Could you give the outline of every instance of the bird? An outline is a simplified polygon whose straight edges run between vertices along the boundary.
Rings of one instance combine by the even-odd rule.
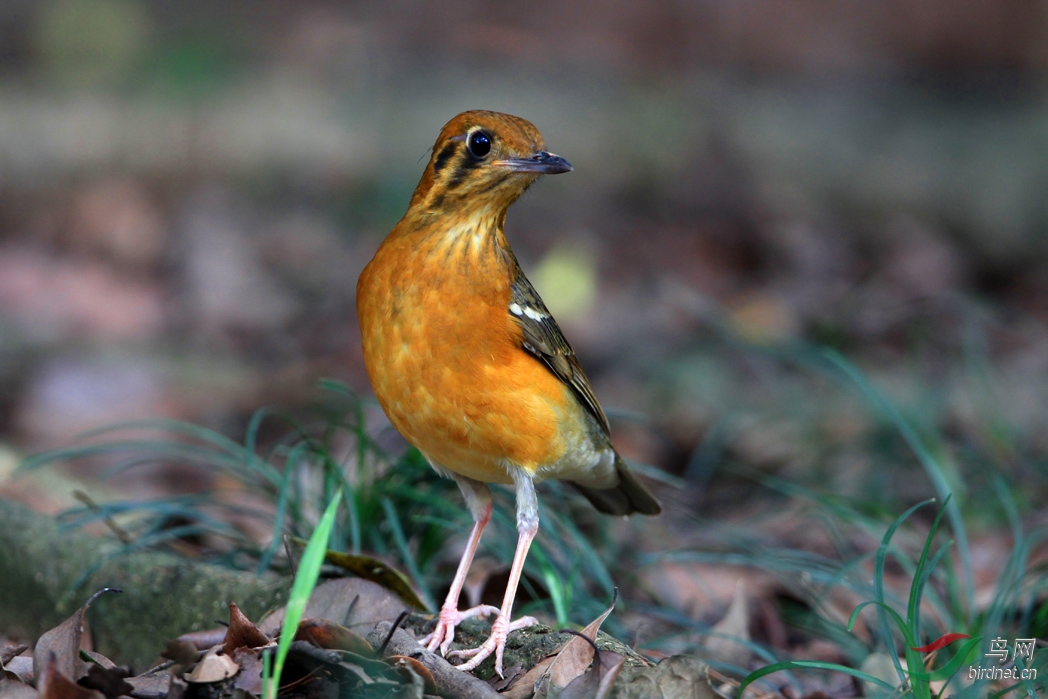
[[[425,456],[434,471],[457,482],[474,521],[467,544],[433,631],[420,642],[447,657],[468,659],[457,667],[469,672],[494,653],[496,673],[503,675],[503,656],[509,632],[538,623],[532,616],[511,621],[513,603],[528,551],[540,525],[536,483],[553,478],[572,483],[599,511],[611,515],[660,514],[661,504],[630,470],[611,443],[609,422],[571,346],[516,259],[503,230],[508,208],[541,176],[573,171],[568,160],[547,151],[539,129],[521,117],[476,109],[454,116],[440,131],[428,163],[404,214],[360,274],[355,295],[365,366],[378,401],[393,426]],[[459,597],[478,544],[492,513],[491,483],[515,485],[518,540],[501,609],[487,604],[459,611]],[[489,638],[476,648],[448,653],[458,624],[466,618],[496,615]]]

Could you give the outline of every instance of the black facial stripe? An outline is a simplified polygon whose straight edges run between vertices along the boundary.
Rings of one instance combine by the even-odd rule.
[[[448,143],[442,149],[434,162],[433,170],[434,174],[438,174],[445,166],[453,155],[457,145],[453,143]]]
[[[448,179],[446,185],[446,190],[453,190],[463,183],[472,168],[480,164],[472,158],[466,151],[463,151],[462,156],[456,160],[454,173]]]
[[[476,193],[481,194],[486,193],[501,185],[505,181],[512,176],[513,172],[506,171],[490,182]]]

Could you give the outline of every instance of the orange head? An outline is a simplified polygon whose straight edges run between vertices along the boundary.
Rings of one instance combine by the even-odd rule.
[[[451,212],[467,203],[474,210],[486,209],[504,212],[540,175],[568,172],[574,169],[565,159],[546,151],[541,134],[531,123],[521,118],[491,111],[475,110],[459,114],[444,126],[434,146],[431,158],[410,202],[409,210],[418,213]]]

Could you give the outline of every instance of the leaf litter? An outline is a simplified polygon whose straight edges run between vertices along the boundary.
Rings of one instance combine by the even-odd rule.
[[[404,619],[417,634],[432,620],[410,612],[416,606],[402,590],[393,592],[372,581],[359,578],[337,578],[318,585],[295,632],[280,690],[281,695],[308,699],[401,697],[415,699],[430,697],[506,697],[510,699],[579,699],[639,696],[630,686],[663,692],[655,697],[707,696],[673,693],[688,676],[709,687],[703,664],[672,657],[651,668],[628,648],[608,649],[608,637],[598,631],[615,607],[615,601],[582,631],[569,631],[558,646],[549,627],[531,633],[552,649],[533,668],[528,660],[515,663],[505,680],[493,680],[490,684],[471,677],[467,695],[448,679],[465,675],[445,660],[419,647],[410,632],[396,629]],[[228,624],[224,628],[194,631],[167,642],[158,665],[138,675],[91,650],[85,617],[89,605],[109,588],[97,592],[69,618],[40,637],[30,659],[24,646],[0,650],[3,672],[0,676],[0,699],[181,699],[262,696],[264,670],[282,632],[284,610],[279,608],[255,624],[230,600]],[[375,638],[376,625],[387,621],[381,641]],[[395,649],[389,641],[395,637],[404,640]]]

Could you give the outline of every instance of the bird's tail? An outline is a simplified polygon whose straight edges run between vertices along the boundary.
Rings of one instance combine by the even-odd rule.
[[[619,482],[616,486],[608,489],[598,489],[571,482],[590,502],[597,510],[605,514],[623,516],[638,513],[646,515],[659,515],[662,511],[661,505],[655,497],[634,475],[622,459],[616,454],[615,464]]]

